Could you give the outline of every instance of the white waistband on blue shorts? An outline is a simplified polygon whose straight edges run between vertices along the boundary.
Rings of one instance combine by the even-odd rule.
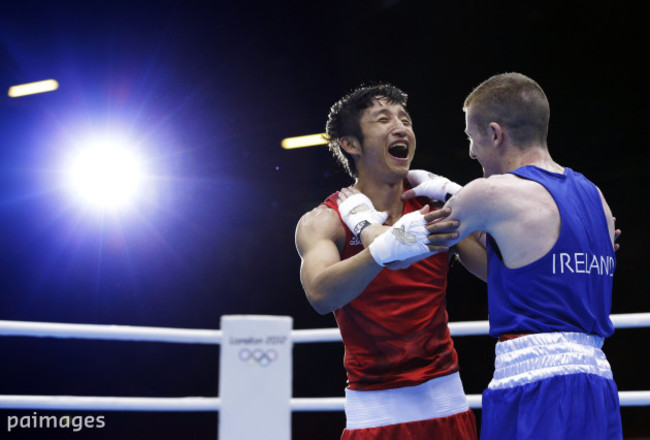
[[[584,333],[559,332],[532,334],[497,343],[495,349],[496,355],[494,376],[487,388],[491,389],[503,389],[534,382],[543,379],[561,375],[580,373],[593,374],[610,379],[613,377],[610,366],[605,355],[601,349],[604,341],[601,337]]]
[[[361,391],[346,389],[345,411],[347,420],[346,429],[352,429],[371,428],[449,416],[466,411],[469,407],[458,372],[448,375],[436,378],[422,384],[415,386],[383,390]]]

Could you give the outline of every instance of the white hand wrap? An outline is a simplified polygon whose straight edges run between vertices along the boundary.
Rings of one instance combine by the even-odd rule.
[[[380,212],[375,209],[370,199],[362,193],[356,193],[349,197],[338,205],[339,212],[343,221],[358,239],[362,230],[367,226],[374,224],[382,224],[388,219],[388,213],[384,212]]]
[[[435,200],[446,201],[448,197],[456,194],[462,187],[462,186],[442,176],[436,175],[425,170],[409,170],[407,177],[409,183],[413,186],[413,190],[417,196],[425,196]]]
[[[388,263],[395,261],[400,261],[426,254],[430,252],[426,245],[428,233],[425,227],[426,223],[424,216],[418,210],[405,215],[388,230],[377,237],[368,248],[373,258],[380,266],[384,266]]]

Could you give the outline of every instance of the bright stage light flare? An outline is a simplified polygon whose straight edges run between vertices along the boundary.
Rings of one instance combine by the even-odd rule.
[[[58,89],[59,85],[57,81],[53,79],[46,80],[23,84],[17,85],[10,87],[8,92],[8,96],[13,98],[35,94],[48,92],[53,91]]]
[[[143,173],[140,161],[133,152],[126,148],[110,144],[97,144],[80,151],[72,160],[67,171],[69,186],[78,200],[93,208],[101,210],[114,210],[128,206],[138,195],[141,188]]]
[[[327,144],[327,141],[325,137],[325,133],[316,134],[308,135],[286,138],[282,140],[281,145],[283,149],[291,149],[308,147]]]

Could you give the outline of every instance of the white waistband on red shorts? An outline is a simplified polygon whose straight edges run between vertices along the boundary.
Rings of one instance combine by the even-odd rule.
[[[593,374],[610,379],[613,377],[610,366],[605,355],[601,349],[604,341],[602,337],[582,333],[565,332],[532,334],[497,343],[495,349],[496,355],[494,376],[487,388],[496,389],[508,388],[555,376],[580,373]]]
[[[437,378],[416,386],[382,390],[368,391],[359,391],[346,389],[345,411],[347,420],[346,429],[353,429],[370,428],[450,416],[459,413],[467,411],[469,407],[458,372]]]

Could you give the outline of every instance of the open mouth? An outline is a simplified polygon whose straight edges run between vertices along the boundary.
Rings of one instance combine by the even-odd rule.
[[[389,147],[388,152],[392,157],[403,159],[407,158],[408,154],[408,145],[405,143],[398,142],[393,144]]]

